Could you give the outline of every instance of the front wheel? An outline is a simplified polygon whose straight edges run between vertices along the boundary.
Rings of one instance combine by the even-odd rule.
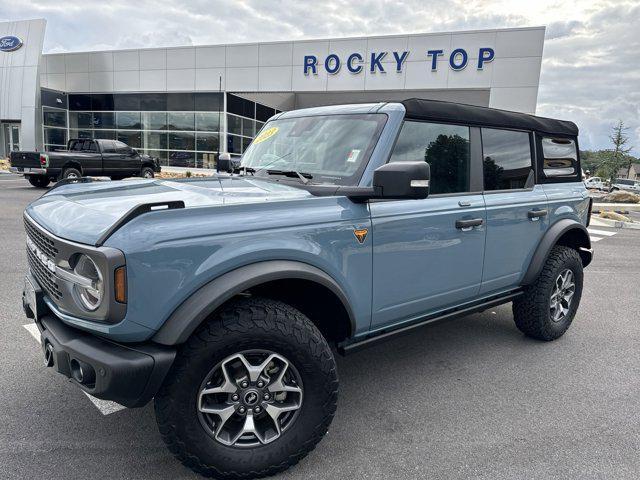
[[[148,167],[143,167],[141,170],[140,176],[143,178],[145,178],[149,179],[154,178],[154,172],[152,168]]]
[[[555,340],[563,335],[571,324],[580,302],[583,284],[583,267],[581,259],[576,250],[565,246],[554,246],[550,253],[537,280],[531,285],[525,288],[524,294],[513,301],[513,312],[516,325],[523,333],[530,337],[545,341]]]
[[[39,188],[44,188],[48,186],[50,182],[50,178],[42,175],[30,175],[28,176],[27,176],[29,183],[33,186]]]
[[[182,347],[164,384],[154,401],[159,430],[170,451],[184,464],[200,474],[217,478],[255,478],[274,474],[292,466],[309,453],[327,432],[336,408],[338,383],[335,362],[331,349],[317,328],[300,312],[281,302],[259,298],[250,298],[232,302],[198,329]]]

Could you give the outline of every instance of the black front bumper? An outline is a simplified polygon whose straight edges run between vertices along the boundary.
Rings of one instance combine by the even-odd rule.
[[[40,330],[43,350],[53,361],[49,363],[55,370],[69,378],[87,393],[101,399],[114,401],[128,407],[141,407],[148,403],[158,391],[175,358],[176,350],[152,344],[136,344],[128,345],[118,344],[68,326],[52,315],[46,315],[36,322]],[[84,383],[79,382],[77,374],[78,364],[85,367]],[[85,373],[92,370],[91,376]]]

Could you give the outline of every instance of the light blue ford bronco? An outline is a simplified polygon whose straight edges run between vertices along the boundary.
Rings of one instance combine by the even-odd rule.
[[[415,99],[402,102],[323,107],[282,113],[272,118],[255,138],[234,174],[195,179],[98,182],[85,179],[61,182],[25,209],[29,267],[23,297],[25,312],[40,328],[45,363],[90,394],[136,408],[153,400],[160,432],[172,454],[197,473],[222,478],[252,478],[280,472],[302,459],[326,434],[337,406],[338,385],[334,352],[343,354],[428,324],[512,302],[515,324],[526,335],[547,342],[563,335],[575,317],[583,287],[583,269],[593,259],[588,230],[591,203],[582,180],[576,126],[569,122],[474,106]]]

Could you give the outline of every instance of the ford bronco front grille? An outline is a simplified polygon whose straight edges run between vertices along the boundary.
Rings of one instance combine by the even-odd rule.
[[[30,268],[31,271],[42,288],[52,297],[56,300],[60,300],[62,298],[62,294],[57,283],[54,274],[49,269],[45,267],[31,250],[27,247],[27,255]]]
[[[58,253],[58,249],[55,247],[55,243],[51,239],[47,237],[25,219],[24,221],[25,227],[26,232],[28,236],[40,249],[44,253],[53,260]]]

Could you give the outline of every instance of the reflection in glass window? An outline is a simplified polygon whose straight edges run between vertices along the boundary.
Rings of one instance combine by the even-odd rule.
[[[242,129],[241,118],[236,116],[231,115],[227,115],[227,128],[229,133],[240,135],[242,134]]]
[[[201,131],[217,132],[219,129],[219,124],[220,112],[211,112],[209,113],[196,113],[196,130]]]
[[[435,194],[465,192],[469,190],[470,153],[469,128],[465,126],[450,125],[412,121],[406,121],[403,126],[391,157],[390,162],[423,160],[429,163],[431,172],[430,193]]]
[[[529,175],[532,170],[532,165],[530,139],[530,134],[526,132],[504,130],[487,128],[482,128],[482,135],[484,178],[484,190],[495,190],[519,189],[524,188]]]
[[[90,130],[69,130],[70,138],[75,139],[92,139],[93,137],[93,132]]]
[[[574,140],[565,138],[557,138],[543,137],[542,142],[544,161],[544,173],[546,177],[556,177],[575,176],[577,173],[578,158],[576,145]]]
[[[140,112],[117,112],[117,129],[140,129],[141,125],[141,121]]]
[[[167,116],[166,112],[146,112],[142,114],[142,128],[148,130],[167,130]]]
[[[143,145],[145,149],[167,149],[168,141],[166,132],[157,132],[143,131]]]
[[[116,131],[110,130],[94,130],[93,135],[94,133],[94,138],[99,139],[115,139],[116,137]]]
[[[241,146],[242,138],[239,136],[229,134],[227,137],[227,149],[229,153],[235,153],[239,154],[242,153],[241,150]]]
[[[67,129],[51,128],[44,128],[44,144],[62,146],[66,147],[67,141]]]
[[[250,119],[243,118],[242,121],[242,135],[253,138],[255,135],[255,121]]]
[[[92,120],[92,116],[91,112],[69,112],[69,127],[76,129],[91,129],[93,126]]]
[[[193,132],[169,132],[169,149],[182,150],[195,150],[195,136]]]
[[[114,112],[94,112],[92,122],[93,128],[98,129],[114,129],[116,125]]]
[[[124,143],[129,146],[135,148],[139,148],[142,146],[141,141],[141,131],[118,131],[117,136],[117,140]]]
[[[204,133],[198,132],[196,145],[197,145],[197,150],[202,151],[217,151],[219,144],[219,133]]]
[[[170,151],[168,157],[168,161],[170,166],[189,167],[195,167],[195,156],[194,152],[176,151]]]
[[[195,130],[194,113],[178,113],[170,112],[167,114],[168,122],[168,130],[180,130],[191,131]]]
[[[66,127],[66,111],[62,110],[58,110],[43,108],[43,124],[46,126],[62,127]]]

